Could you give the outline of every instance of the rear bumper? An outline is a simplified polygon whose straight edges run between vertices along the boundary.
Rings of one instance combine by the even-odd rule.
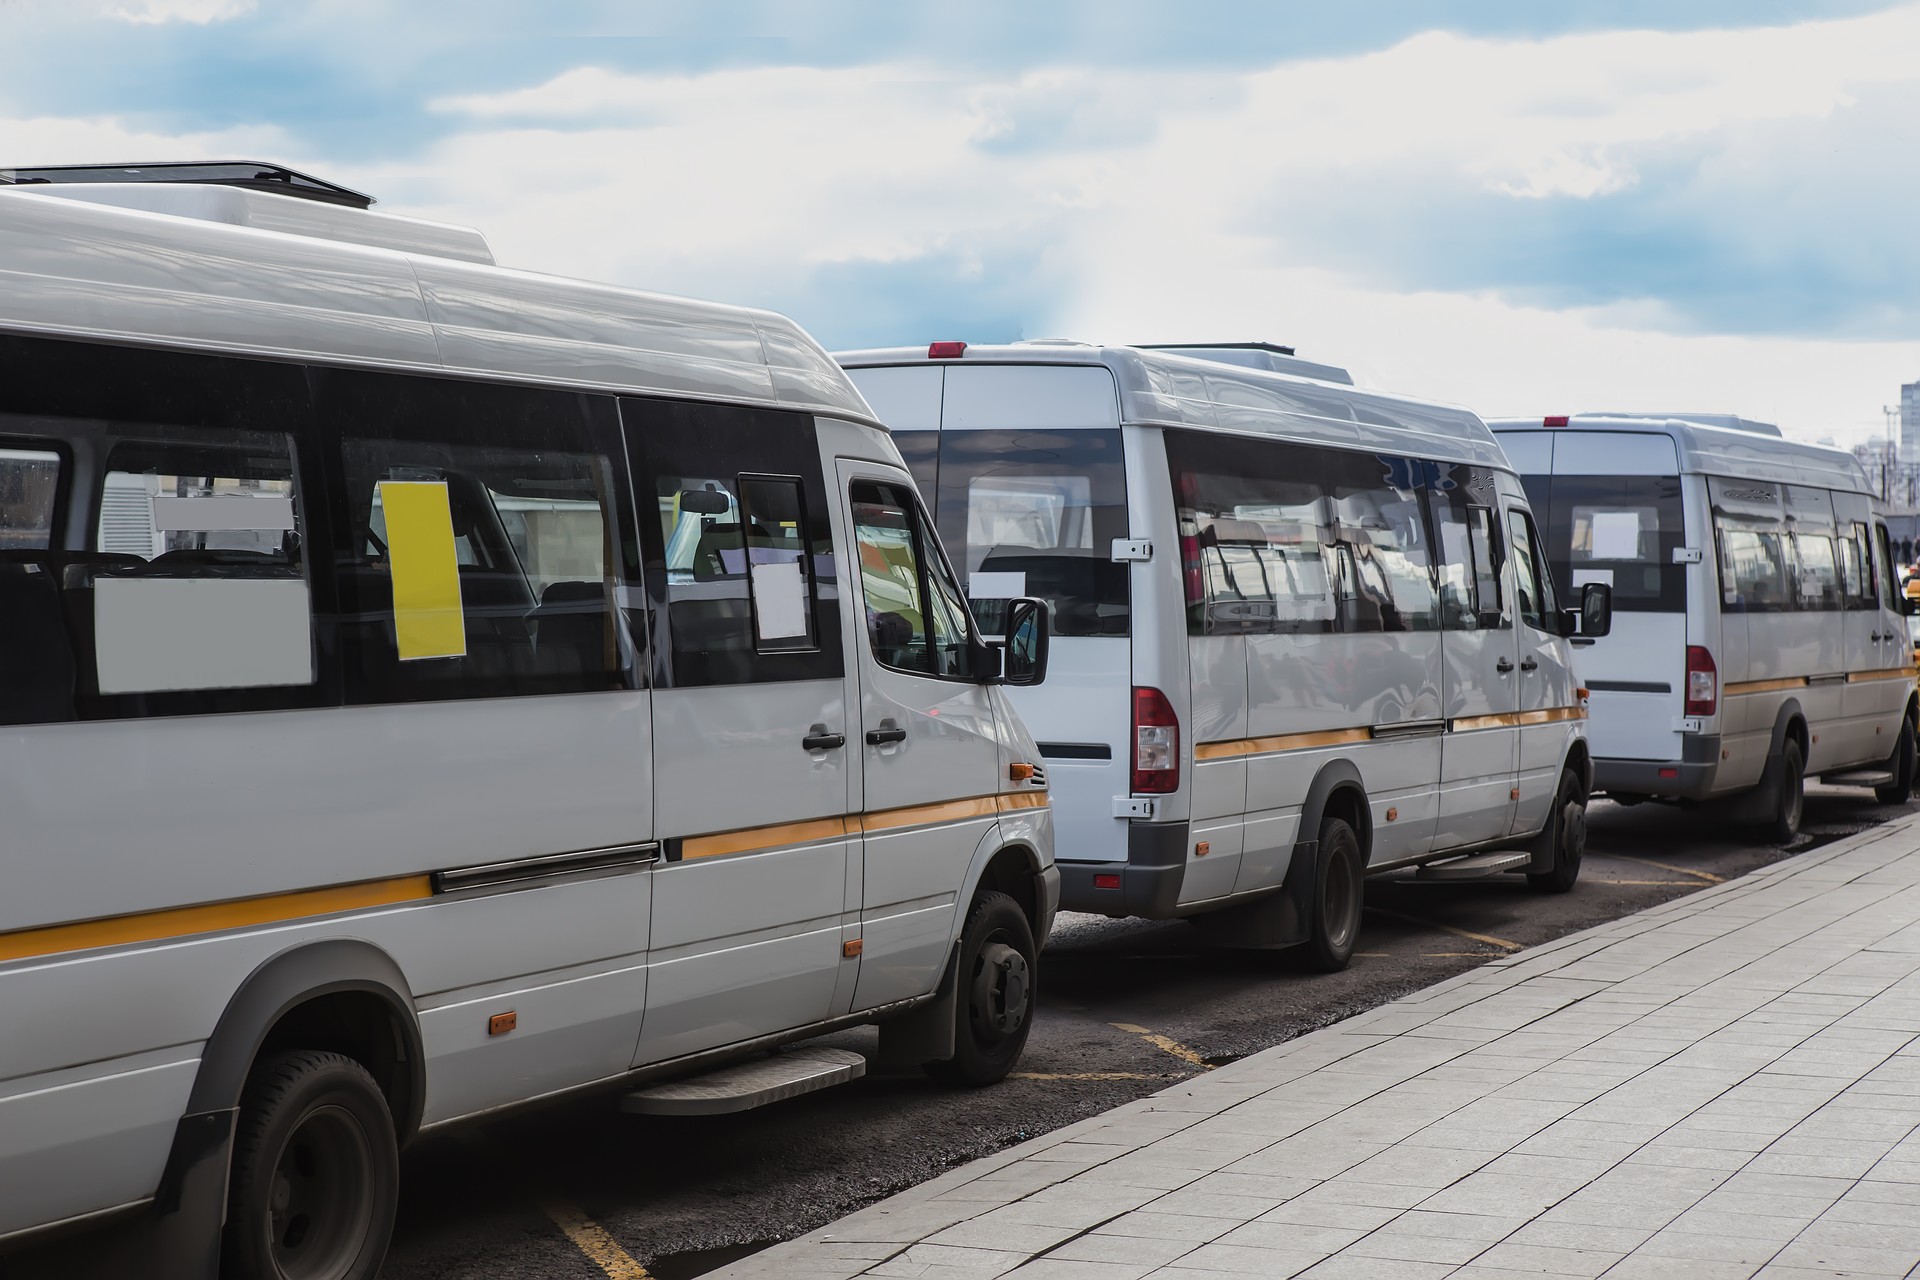
[[[1060,901],[1061,909],[1110,915],[1167,919],[1176,916],[1187,858],[1188,823],[1135,823],[1128,827],[1128,848],[1126,861],[1059,861],[1061,884]],[[1118,886],[1106,888],[1096,886],[1096,877],[1118,876]]]
[[[1695,734],[1682,737],[1683,755],[1680,760],[1658,761],[1598,758],[1594,762],[1594,790],[1607,793],[1656,796],[1689,799],[1705,798],[1712,791],[1720,758],[1720,735]]]

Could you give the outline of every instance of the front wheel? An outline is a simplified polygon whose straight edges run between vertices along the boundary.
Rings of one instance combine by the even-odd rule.
[[[1586,801],[1578,775],[1571,769],[1565,769],[1562,775],[1549,817],[1548,847],[1552,850],[1552,864],[1548,870],[1527,874],[1528,883],[1538,891],[1564,894],[1572,890],[1580,872],[1587,836]]]
[[[398,1153],[393,1121],[384,1097],[365,1067],[341,1054],[308,1050],[274,1054],[256,1063],[244,1089],[234,1151],[221,1268],[224,1280],[375,1280],[385,1256],[398,1200]]]
[[[1789,737],[1783,745],[1775,773],[1768,833],[1775,844],[1786,845],[1799,835],[1804,807],[1804,758],[1797,740]]]
[[[1874,788],[1874,797],[1880,804],[1906,804],[1913,792],[1916,770],[1916,735],[1914,721],[1903,717],[1898,730],[1895,746],[1888,759],[1888,766],[1891,777],[1889,783]]]
[[[976,896],[963,930],[957,974],[955,1055],[949,1060],[926,1064],[928,1075],[948,1084],[978,1086],[995,1083],[1004,1078],[1016,1063],[1028,1037],[1034,1014],[1037,949],[1026,914],[1009,895],[989,890]]]
[[[1341,818],[1329,817],[1323,821],[1319,835],[1309,936],[1300,951],[1307,965],[1318,972],[1336,972],[1347,967],[1354,950],[1361,922],[1364,870],[1359,841],[1351,825]]]

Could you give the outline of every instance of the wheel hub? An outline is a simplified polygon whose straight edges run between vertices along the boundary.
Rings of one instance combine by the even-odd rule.
[[[1031,974],[1027,960],[1017,949],[1003,942],[993,941],[982,948],[973,984],[971,1004],[976,1024],[996,1038],[1003,1038],[1016,1033],[1025,1022],[1030,998]]]
[[[269,1204],[273,1262],[282,1280],[333,1280],[350,1272],[372,1220],[371,1147],[357,1119],[340,1107],[323,1106],[305,1116],[290,1134],[275,1166]]]

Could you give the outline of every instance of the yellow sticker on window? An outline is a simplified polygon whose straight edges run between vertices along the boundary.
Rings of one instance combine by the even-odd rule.
[[[393,589],[396,642],[400,660],[465,656],[466,650],[464,618],[448,488],[444,482],[389,482],[379,484]]]

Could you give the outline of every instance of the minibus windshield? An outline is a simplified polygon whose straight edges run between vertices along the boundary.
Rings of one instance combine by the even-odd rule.
[[[1126,635],[1129,621],[1128,565],[1112,561],[1112,541],[1128,536],[1121,438],[1118,429],[1046,431],[955,430],[936,433],[897,433],[896,437],[935,513],[942,540],[964,578],[973,609],[985,634],[998,635],[1006,600],[1021,596],[1039,597],[1050,605],[1052,632],[1066,636]]]
[[[1591,581],[1611,586],[1615,610],[1631,612],[1681,612],[1686,608],[1685,567],[1674,562],[1674,551],[1685,545],[1679,476],[1605,476],[1556,474],[1523,477],[1530,504],[1540,519],[1550,567],[1560,596],[1577,600],[1579,589]]]

